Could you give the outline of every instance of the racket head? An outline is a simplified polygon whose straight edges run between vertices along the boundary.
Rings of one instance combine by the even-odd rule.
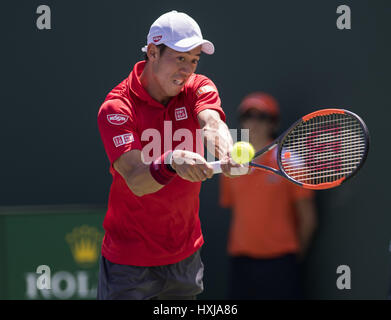
[[[365,162],[369,149],[369,131],[363,120],[355,114],[347,110],[330,108],[316,111],[305,116],[294,123],[279,139],[277,161],[282,174],[291,181],[305,188],[317,190],[335,188],[355,175]]]

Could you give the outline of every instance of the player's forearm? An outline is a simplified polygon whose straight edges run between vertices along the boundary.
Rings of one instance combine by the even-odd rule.
[[[221,120],[219,116],[211,116],[202,128],[202,131],[207,149],[210,153],[219,159],[221,159],[225,156],[228,155],[232,148],[233,144],[232,138],[228,128],[225,122]]]
[[[142,159],[141,152],[140,150],[133,150],[122,155],[118,160],[114,162],[114,168],[124,179],[129,188],[134,194],[138,196],[142,196],[146,194],[153,193],[161,189],[164,185],[160,183],[153,177],[151,173],[150,164],[144,163]]]
[[[150,165],[139,164],[141,165],[130,172],[127,176],[125,180],[129,188],[135,195],[140,197],[144,195],[156,192],[165,186],[160,184],[153,178],[150,172]]]

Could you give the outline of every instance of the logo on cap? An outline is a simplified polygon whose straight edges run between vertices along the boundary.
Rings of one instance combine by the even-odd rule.
[[[153,37],[153,41],[155,42],[159,42],[161,40],[162,36],[163,35],[161,35]]]

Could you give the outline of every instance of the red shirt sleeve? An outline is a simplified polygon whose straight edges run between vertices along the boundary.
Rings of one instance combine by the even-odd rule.
[[[117,99],[118,100],[108,100],[103,103],[98,113],[98,126],[104,146],[106,152],[110,162],[112,164],[124,153],[134,149],[141,150],[142,148],[141,141],[136,129],[136,119],[134,114],[129,107],[121,100]]]
[[[194,111],[196,116],[202,111],[206,109],[210,109],[215,110],[220,114],[220,118],[225,122],[225,114],[221,106],[221,102],[217,88],[213,82],[208,78],[202,75],[197,75],[194,81],[194,88],[193,86],[195,97],[195,102]]]

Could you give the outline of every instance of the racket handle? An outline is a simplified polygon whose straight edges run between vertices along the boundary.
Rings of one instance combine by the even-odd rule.
[[[221,161],[215,161],[213,162],[209,162],[210,166],[211,164],[213,168],[213,173],[215,174],[220,173],[222,172],[221,165]]]

